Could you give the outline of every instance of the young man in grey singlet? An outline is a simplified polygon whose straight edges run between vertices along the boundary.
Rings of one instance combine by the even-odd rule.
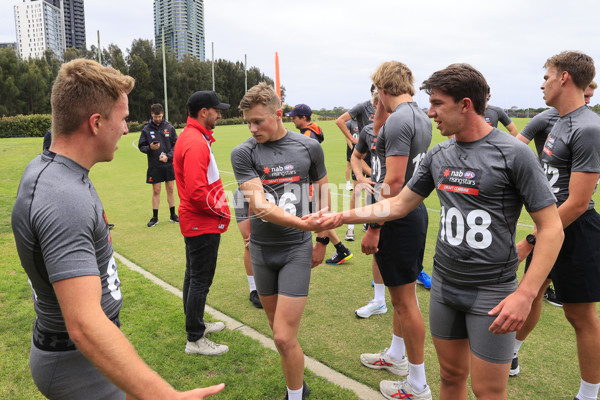
[[[518,133],[516,126],[502,108],[488,104],[489,99],[491,95],[488,87],[488,92],[486,102],[485,116],[485,120],[491,127],[497,128],[498,122],[502,123],[512,136],[516,136]]]
[[[532,309],[526,321],[521,329],[516,333],[515,348],[511,365],[510,376],[517,376],[520,372],[520,367],[518,355],[520,349],[528,335],[533,331],[539,320],[542,310],[542,302],[545,301],[552,305],[562,307],[562,302],[558,299],[554,290],[550,287],[551,279],[548,277],[533,304]],[[551,108],[532,118],[525,128],[516,137],[527,145],[533,139],[539,158],[542,155],[545,142],[554,125],[560,116],[558,112],[555,108]],[[584,93],[584,100],[587,106],[597,87],[596,83],[592,81]],[[526,259],[525,272],[527,271],[531,258],[531,253]]]
[[[321,217],[322,229],[349,222],[381,222],[403,217],[418,206],[435,188],[441,203],[441,218],[436,250],[430,308],[430,326],[440,365],[441,384],[440,399],[467,399],[467,378],[471,375],[472,390],[477,398],[505,399],[515,331],[523,324],[529,312],[531,304],[557,256],[563,235],[554,197],[534,154],[527,146],[485,123],[484,116],[487,83],[478,71],[466,64],[456,64],[434,73],[422,86],[430,96],[429,116],[433,118],[442,136],[455,136],[437,145],[426,154],[412,178],[398,195],[364,208]],[[523,203],[538,227],[536,248],[529,272],[517,287],[516,271],[518,263],[515,241],[516,225]],[[417,394],[409,393],[400,384],[394,398],[421,399]]]
[[[580,387],[576,399],[581,400],[597,399],[600,386],[600,319],[596,310],[596,304],[600,299],[600,247],[600,216],[594,209],[593,195],[600,175],[600,117],[585,105],[584,92],[596,74],[592,57],[578,52],[563,52],[548,59],[544,66],[546,71],[542,88],[546,104],[555,108],[560,115],[544,145],[540,160],[557,200],[558,211],[563,225],[565,240],[550,275],[567,319],[574,328],[577,343],[579,367],[581,374]],[[533,231],[533,240],[523,240],[518,245],[520,259],[525,258],[535,247],[534,258],[540,250]]]
[[[250,249],[253,270],[260,299],[269,321],[275,343],[281,357],[282,368],[287,387],[286,399],[297,400],[306,398],[310,392],[307,385],[303,382],[304,356],[297,338],[301,317],[307,300],[311,269],[324,261],[327,239],[324,232],[318,234],[317,242],[313,249],[311,233],[299,230],[310,230],[309,222],[299,219],[309,212],[309,185],[313,184],[313,194],[317,199],[317,210],[327,207],[329,200],[323,151],[318,141],[287,130],[283,125],[281,103],[273,88],[262,82],[249,90],[241,101],[239,106],[253,136],[232,150],[231,161],[236,178],[253,214],[250,219],[251,224]]]
[[[30,356],[30,368],[37,387],[47,398],[55,399],[125,399],[126,394],[131,398],[178,398],[201,399],[221,391],[224,384],[179,394],[142,361],[118,327],[122,295],[108,226],[101,202],[88,175],[91,167],[98,163],[112,160],[121,136],[127,133],[128,95],[133,88],[134,80],[111,68],[102,66],[91,60],[78,59],[62,65],[54,84],[51,95],[53,140],[49,149],[29,163],[22,177],[12,215],[12,226],[19,255],[32,287],[36,318]]]

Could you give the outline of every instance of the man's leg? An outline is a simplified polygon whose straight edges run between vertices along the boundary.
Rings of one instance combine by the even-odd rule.
[[[331,243],[333,244],[336,249],[336,251],[331,258],[324,261],[328,264],[338,265],[343,263],[348,260],[353,256],[349,249],[342,244],[334,229],[330,229],[332,230],[327,231],[327,235],[330,239]]]
[[[160,200],[161,188],[161,184],[160,182],[158,183],[153,183],[152,186],[153,191],[152,196],[152,206],[153,210],[158,210],[159,208]]]
[[[415,290],[415,282],[403,285],[388,287],[394,311],[394,334],[398,337],[403,337],[406,349],[406,355],[409,361],[409,371],[408,380],[412,387],[416,389],[425,386],[426,382],[424,366],[424,352],[425,328],[421,313],[417,301]]]
[[[249,286],[250,295],[249,299],[256,308],[262,308],[262,307],[257,291],[253,273],[250,251],[249,250],[250,224],[250,219],[246,219],[238,222],[238,227],[242,236],[244,241],[243,260],[246,274]]]
[[[596,308],[596,302],[588,303],[563,303],[563,308],[567,319],[575,330],[580,371],[582,380],[591,384],[596,384],[600,383],[600,320]]]
[[[440,366],[440,400],[467,400],[467,380],[470,369],[471,356],[468,339],[463,339],[447,340],[433,337],[433,340]]]
[[[373,255],[372,262],[372,272],[374,284],[374,297],[368,304],[355,310],[356,315],[361,318],[368,318],[373,315],[383,314],[387,313],[387,307],[385,301],[385,285],[375,258]]]
[[[303,387],[304,355],[297,339],[300,322],[301,317],[305,307],[307,297],[292,297],[281,295],[273,295],[271,296],[261,296],[261,301],[269,319],[269,323],[272,328],[274,341],[280,355],[283,373],[285,378],[287,387],[292,390],[297,390]]]
[[[178,223],[179,219],[175,211],[174,185],[175,181],[173,180],[169,180],[171,181],[165,181],[165,185],[167,193],[167,199],[169,207],[170,213],[170,221],[173,222]]]
[[[502,400],[507,400],[508,371],[510,368],[510,363],[499,364],[486,361],[471,353],[471,383],[473,391],[477,399]]]

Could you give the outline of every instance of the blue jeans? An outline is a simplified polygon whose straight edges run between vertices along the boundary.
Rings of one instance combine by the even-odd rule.
[[[187,340],[192,342],[198,340],[203,337],[205,331],[204,314],[206,300],[215,272],[219,245],[220,243],[220,234],[205,234],[193,237],[184,237],[186,246],[186,268],[183,289],[183,302],[186,321]]]

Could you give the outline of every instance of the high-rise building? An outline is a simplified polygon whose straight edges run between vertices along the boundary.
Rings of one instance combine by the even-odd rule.
[[[84,11],[84,0],[62,0],[63,6],[63,14],[65,30],[66,48],[74,47],[80,50],[85,46],[86,42],[85,16]],[[58,3],[59,0],[52,0]]]
[[[64,22],[60,4],[63,0],[58,0],[59,8],[50,2],[39,0],[23,0],[23,2],[14,6],[16,31],[17,33],[17,47],[18,53],[21,58],[37,58],[42,57],[46,49],[51,49],[60,60],[66,48]]]
[[[176,53],[178,60],[182,60],[183,56],[187,54],[196,58],[201,61],[205,60],[204,8],[203,5],[203,0],[154,0],[154,11],[155,41],[157,49],[163,45],[162,38],[164,28],[164,36],[165,46]]]

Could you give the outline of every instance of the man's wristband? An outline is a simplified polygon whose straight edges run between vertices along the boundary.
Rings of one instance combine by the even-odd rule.
[[[382,225],[378,223],[369,223],[368,225],[370,229],[381,229]]]
[[[530,234],[526,236],[526,241],[533,246],[535,246],[536,242],[536,236],[532,234]]]
[[[330,238],[328,237],[316,237],[316,242],[320,243],[324,245],[328,245],[330,241]]]

